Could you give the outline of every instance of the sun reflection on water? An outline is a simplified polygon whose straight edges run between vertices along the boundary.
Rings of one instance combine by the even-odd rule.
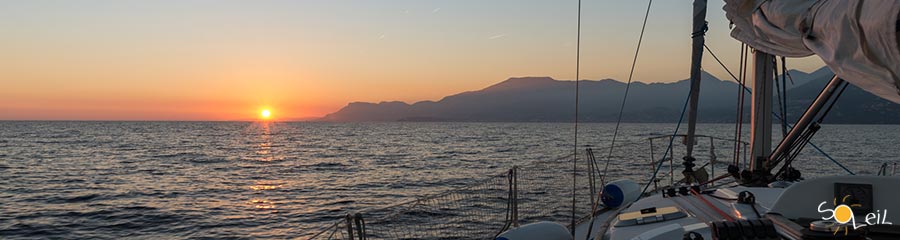
[[[283,184],[281,181],[276,180],[274,181],[257,181],[253,184],[255,185],[250,186],[250,189],[255,191],[260,192],[275,190],[281,188],[282,188]]]
[[[252,204],[255,209],[264,210],[273,210],[276,208],[275,203],[265,199],[253,199],[248,202],[251,206]]]
[[[259,149],[255,152],[259,155],[270,155],[271,153],[271,149],[272,143],[270,142],[265,142],[258,145]]]
[[[253,185],[255,186],[250,186],[251,189],[255,191],[274,190],[280,187],[280,185]]]
[[[257,169],[251,184],[245,188],[245,193],[249,198],[244,199],[246,206],[256,214],[272,214],[277,213],[285,206],[279,206],[285,203],[280,196],[285,193],[278,190],[283,188],[285,181],[278,179],[273,179],[270,173],[283,167],[276,161],[286,159],[279,151],[285,146],[281,142],[283,137],[276,132],[280,124],[276,122],[259,122],[252,125],[248,130],[249,134],[249,138],[245,140],[245,151],[246,166]]]
[[[259,122],[260,129],[260,133],[258,143],[255,148],[255,159],[259,161],[269,162],[277,160],[282,160],[284,157],[277,156],[274,151],[273,126],[271,126],[275,123],[269,122]]]

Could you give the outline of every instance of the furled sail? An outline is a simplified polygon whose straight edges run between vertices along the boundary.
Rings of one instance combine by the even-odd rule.
[[[837,76],[871,93],[900,104],[900,22],[900,1],[894,0],[725,0],[726,17],[735,25],[730,35],[754,48],[772,54],[790,57],[801,57],[817,54]]]

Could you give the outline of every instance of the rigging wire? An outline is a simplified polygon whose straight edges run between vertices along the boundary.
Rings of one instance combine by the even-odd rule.
[[[783,137],[787,135],[787,118],[788,118],[786,110],[786,99],[785,95],[787,90],[786,80],[785,77],[787,73],[785,56],[784,58],[782,55],[781,59],[782,63],[781,74],[780,73],[781,79],[779,79],[778,59],[773,57],[773,68],[775,79],[773,80],[776,89],[775,92],[778,103],[779,108],[776,110],[779,110],[779,114],[784,117],[780,119],[781,129]]]
[[[828,159],[840,167],[844,170],[851,175],[855,175],[855,173],[850,170],[838,161],[832,157],[819,147],[815,144],[811,142],[807,143]],[[707,46],[706,48],[707,50],[714,58],[724,69],[727,72],[737,81],[737,79],[727,67],[716,56]],[[785,118],[776,112],[772,112],[772,115],[779,120],[785,121]],[[751,91],[741,80],[741,88],[743,88],[744,92],[750,93]],[[791,130],[793,127],[793,125],[788,123],[787,126],[788,130]],[[745,78],[746,72],[741,76]],[[741,99],[743,100],[743,96]]]
[[[577,7],[576,51],[575,87],[575,100],[574,123],[573,167],[572,192],[571,226],[570,227],[571,233],[573,237],[575,236],[576,206],[576,179],[577,173],[578,139],[579,93],[580,71],[580,51],[581,29],[581,0],[578,0]]]
[[[743,58],[744,62],[743,68],[741,72],[741,78],[740,82],[739,91],[742,89],[747,89],[746,84],[747,77],[747,73],[749,68],[749,57],[752,50],[748,44],[743,44],[745,48],[744,54]],[[746,98],[747,91],[741,91],[740,96],[740,103],[738,129],[738,133],[736,141],[741,141],[743,132],[743,125],[745,113],[744,110],[745,106]],[[745,144],[742,149],[740,145],[737,150],[737,153],[739,157],[743,156],[743,164],[745,168],[747,165],[747,150]],[[741,156],[741,150],[745,151]],[[712,50],[708,52],[712,54]]]
[[[739,162],[738,157],[738,144],[739,138],[737,137],[739,133],[739,127],[738,119],[740,118],[742,101],[740,93],[741,93],[740,86],[738,88],[736,103],[737,104],[735,108],[737,111],[735,117],[735,127],[733,132],[734,136],[733,149],[732,155],[733,159],[732,166],[738,166]],[[739,70],[743,68],[744,62],[743,63],[744,57],[744,47],[743,42],[740,49],[739,66]],[[736,80],[737,84],[741,84],[739,80]]]
[[[681,114],[677,123],[674,131],[670,138],[670,140],[667,148],[659,162],[655,168],[654,172],[650,179],[645,185],[641,193],[635,201],[639,200],[644,194],[647,190],[652,182],[656,179],[658,173],[662,166],[665,161],[664,161],[668,155],[672,151],[672,147],[678,131],[683,120],[690,98],[690,94],[689,93],[685,100]]]
[[[611,143],[604,167],[604,171],[600,174],[601,188],[605,187],[605,179],[608,172],[609,166],[615,146],[615,144],[622,119],[625,106],[636,66],[637,61],[642,43],[653,0],[649,0],[643,21],[640,33],[629,74],[620,108]],[[585,236],[586,240],[591,234],[595,220],[593,207],[590,213],[590,222],[588,230]],[[591,192],[592,196],[595,193]]]
[[[630,87],[633,77],[642,42],[653,1],[651,0],[648,3],[637,44],[633,59],[632,64],[620,108],[614,130],[614,132],[609,150],[604,168],[604,172],[600,175],[601,182],[601,186],[605,185],[605,178],[608,172],[609,164],[611,158],[614,150],[618,132],[619,130]]]
[[[782,125],[783,135],[786,136],[787,134],[787,123],[788,118],[787,111],[787,78],[789,74],[787,66],[786,57],[782,56],[781,58],[782,66],[782,71],[781,80],[782,92],[780,93],[781,101],[780,99],[781,105],[781,115],[785,117],[781,119]]]
[[[738,93],[737,110],[735,128],[734,150],[733,154],[734,160],[734,165],[738,167],[738,160],[740,156],[740,142],[742,131],[744,98],[745,98],[744,92],[740,89],[745,88],[745,78],[747,63],[747,56],[749,52],[746,45],[742,43],[741,50],[741,56],[739,70],[741,70],[741,78],[736,77],[712,51],[705,43],[704,47],[710,54],[738,84]]]
[[[789,150],[794,152],[790,155],[777,160],[776,163],[784,160],[784,163],[775,176],[778,176],[785,172],[787,168],[790,168],[792,163],[796,158],[802,150],[805,145],[808,144],[813,135],[818,131],[818,127],[810,127],[812,128],[805,129],[798,141],[798,144]],[[824,119],[836,104],[846,89],[850,84],[846,82],[841,82],[842,86],[839,86],[840,90],[836,94],[830,102],[829,105],[822,114],[820,114],[818,118],[815,122],[815,125],[821,124],[824,120]],[[843,168],[847,171],[850,171],[842,165],[836,162],[839,166]],[[852,172],[851,175],[855,175]]]
[[[744,84],[743,75],[739,80],[735,76],[735,80],[738,84],[737,103],[736,109],[737,109],[734,135],[733,166],[740,166],[740,150],[741,146],[740,142],[742,130],[744,95],[742,89],[741,89]],[[739,69],[741,72],[738,74],[743,74],[746,68],[747,52],[746,44],[742,43],[741,47]],[[708,46],[706,50],[709,50]]]
[[[773,70],[775,75],[774,84],[775,89],[774,94],[777,101],[778,107],[776,110],[785,117],[784,112],[782,98],[782,88],[779,80],[778,69],[778,62],[776,58],[773,58]],[[787,135],[786,125],[784,124],[787,120],[778,121],[781,123],[781,127],[782,137]]]

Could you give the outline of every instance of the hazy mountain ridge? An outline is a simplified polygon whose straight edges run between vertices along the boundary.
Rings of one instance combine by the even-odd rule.
[[[448,96],[436,101],[423,101],[410,104],[394,101],[376,103],[354,102],[336,112],[326,115],[320,121],[354,122],[371,121],[460,121],[483,122],[571,122],[574,118],[574,80],[558,80],[548,77],[518,77],[508,79],[480,90],[464,92]],[[689,80],[681,80],[670,83],[652,83],[632,82],[623,117],[624,122],[677,122],[685,102],[689,86]],[[827,118],[826,123],[883,123],[900,124],[900,105],[876,97],[854,86],[850,86]],[[579,120],[589,122],[616,122],[626,84],[612,79],[580,81]],[[736,113],[738,86],[734,81],[724,81],[704,72],[702,76],[699,116],[700,122],[734,122]],[[792,119],[799,115],[812,100],[832,75],[826,67],[810,73],[794,70],[789,70],[794,84],[788,83],[788,105],[789,115]],[[745,102],[745,119],[749,119],[749,98]]]

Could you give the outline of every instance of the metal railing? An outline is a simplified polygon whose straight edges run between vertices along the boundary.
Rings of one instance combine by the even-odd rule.
[[[507,229],[518,226],[522,222],[552,221],[557,222],[567,222],[571,218],[573,193],[576,200],[589,199],[590,193],[589,181],[584,180],[589,173],[588,164],[582,164],[573,172],[571,162],[572,154],[554,159],[537,161],[521,166],[514,166],[500,174],[491,175],[473,182],[465,186],[436,194],[423,196],[412,200],[381,208],[362,211],[350,214],[325,226],[321,231],[313,235],[308,239],[492,239]],[[590,213],[591,202],[581,201],[577,203],[576,214],[580,217]],[[577,177],[580,182],[576,190],[572,190],[572,177]]]
[[[879,176],[896,176],[896,174],[898,166],[898,162],[884,162],[879,168],[879,170],[876,175]]]
[[[512,167],[505,171],[476,180],[465,186],[380,208],[351,213],[327,225],[309,239],[492,239],[504,231],[516,227],[521,223],[548,221],[560,223],[571,223],[573,197],[575,201],[576,226],[589,218],[596,201],[596,192],[601,190],[601,178],[614,176],[600,176],[596,161],[589,153],[593,151],[589,148],[578,152],[588,157],[580,158],[573,171],[572,154],[552,159],[539,160]],[[698,159],[709,159],[710,168],[716,168],[716,156],[725,154],[716,151],[729,151],[734,141],[727,139],[698,135],[695,142],[710,141],[709,149],[697,149]],[[669,177],[671,184],[677,183],[674,177],[674,163],[670,157]],[[652,151],[654,140],[673,137],[669,136],[650,137],[651,147],[650,158],[657,158]],[[637,160],[637,155],[611,157]],[[627,146],[637,147],[638,142],[633,142]],[[572,190],[573,176],[577,187]],[[747,142],[738,142],[746,149]],[[678,156],[679,152],[673,151],[673,155]]]
[[[697,169],[705,169],[708,165],[710,170],[709,176],[716,176],[717,162],[722,166],[727,166],[736,162],[744,169],[748,166],[748,162],[747,148],[749,143],[732,139],[703,135],[695,135],[694,145],[699,145],[702,139],[708,143],[708,148],[704,151],[698,148],[695,155],[706,154],[706,162]],[[674,156],[679,155],[673,145],[672,152],[667,155],[663,161],[668,161],[668,171],[654,179],[654,192],[660,188],[659,183],[663,179],[668,179],[669,183],[663,186],[672,186],[680,183],[685,180],[683,178],[676,180],[676,174],[675,169],[679,167],[674,161]],[[649,164],[652,171],[659,164],[660,158],[655,154],[654,140],[661,139],[665,140],[662,142],[668,143],[673,138],[681,138],[681,142],[684,146],[686,134],[680,134],[676,135],[664,135],[647,138],[650,146],[650,160]],[[722,162],[718,160],[718,154],[716,144],[724,144],[732,147],[736,145],[742,150],[740,154],[734,154],[730,162]],[[721,151],[729,151],[733,153],[733,149],[729,149],[720,147]]]

